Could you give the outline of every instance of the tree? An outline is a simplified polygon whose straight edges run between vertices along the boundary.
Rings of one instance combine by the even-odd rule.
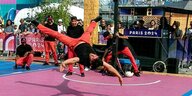
[[[40,5],[40,9],[42,10],[41,12],[37,12],[35,16],[36,19],[37,17],[39,21],[43,22],[45,21],[47,16],[51,15],[53,18],[56,24],[58,20],[58,19],[62,19],[63,20],[63,24],[66,26],[68,26],[70,21],[70,13],[68,11],[69,7],[72,3],[71,4],[71,0],[43,0],[41,4]]]

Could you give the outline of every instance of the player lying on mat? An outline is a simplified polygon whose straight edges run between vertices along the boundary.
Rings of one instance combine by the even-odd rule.
[[[93,50],[90,44],[91,35],[95,28],[98,21],[99,21],[103,18],[99,17],[98,17],[94,19],[90,22],[90,24],[86,30],[82,35],[81,37],[77,38],[71,38],[65,35],[61,34],[58,32],[50,29],[46,27],[34,20],[30,23],[32,23],[43,33],[51,36],[57,39],[61,42],[66,45],[74,51],[76,55],[76,57],[63,61],[61,65],[60,66],[60,71],[62,72],[67,64],[73,64],[79,62],[77,63],[83,64],[87,63],[91,63],[92,66],[97,66],[95,67],[102,66],[102,65],[107,68],[107,70],[114,74],[114,75],[118,77],[119,83],[122,85],[123,80],[121,76],[115,68],[114,68],[109,64],[104,61],[101,60],[96,54]]]

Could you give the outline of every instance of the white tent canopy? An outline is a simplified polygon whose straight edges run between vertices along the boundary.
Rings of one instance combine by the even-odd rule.
[[[15,17],[14,22],[17,26],[18,25],[21,23],[19,22],[21,18],[22,19],[29,17],[34,17],[37,12],[41,12],[41,11],[40,7],[35,7],[33,8],[26,8],[22,9],[17,13]],[[79,19],[85,20],[84,19],[84,9],[81,8],[76,6],[70,6],[69,10],[68,11],[71,15],[75,16]],[[55,4],[51,4],[48,6],[52,7],[56,7],[60,4],[57,4],[53,3]]]

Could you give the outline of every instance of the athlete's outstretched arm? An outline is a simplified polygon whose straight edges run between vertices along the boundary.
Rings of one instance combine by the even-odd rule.
[[[104,61],[103,60],[103,65],[106,69],[107,67],[107,70],[114,74],[114,75],[118,77],[120,85],[122,86],[122,84],[123,80],[121,76],[115,68],[109,64]]]
[[[60,72],[64,71],[64,69],[66,66],[66,65],[70,64],[74,64],[78,62],[79,62],[79,57],[73,57],[75,58],[71,58],[64,61],[62,63],[60,66]]]

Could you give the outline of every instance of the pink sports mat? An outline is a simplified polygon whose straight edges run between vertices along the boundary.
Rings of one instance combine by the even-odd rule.
[[[189,92],[192,88],[192,78],[188,77],[175,76],[163,75],[145,73],[141,74],[141,77],[123,78],[124,82],[123,86],[119,86],[117,77],[107,76],[102,76],[100,73],[92,71],[86,71],[85,73],[85,77],[81,77],[79,74],[79,70],[75,68],[75,71],[72,76],[67,76],[63,75],[67,72],[60,73],[55,67],[55,69],[51,69],[47,70],[31,72],[0,77],[0,96],[181,96],[186,93]]]

